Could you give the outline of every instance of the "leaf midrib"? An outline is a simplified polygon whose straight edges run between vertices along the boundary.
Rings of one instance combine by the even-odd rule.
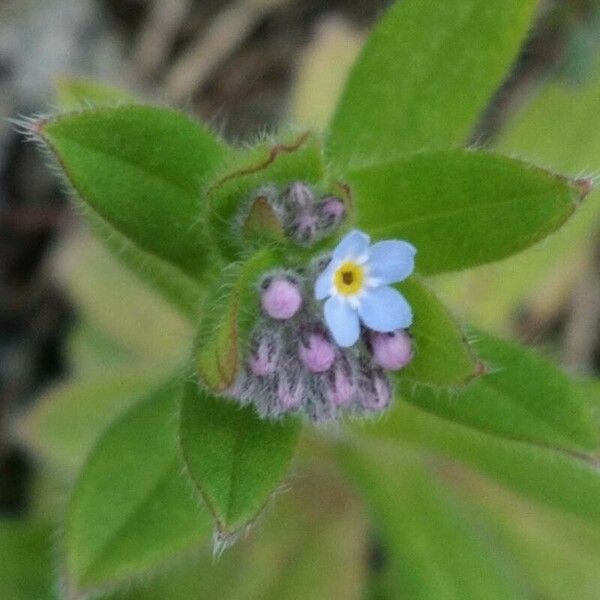
[[[99,546],[94,554],[93,559],[89,560],[88,564],[82,572],[79,579],[79,584],[100,583],[96,581],[89,581],[90,574],[101,562],[103,557],[107,554],[119,535],[141,511],[144,507],[162,487],[169,477],[177,464],[177,458],[175,457],[162,469],[159,475],[153,483],[148,492],[141,497],[131,508],[125,517],[108,538]]]
[[[509,206],[515,204],[521,204],[534,198],[539,197],[545,198],[548,196],[542,192],[533,192],[531,193],[522,195],[483,204],[461,206],[442,211],[438,211],[434,214],[427,214],[402,220],[401,228],[411,227],[415,225],[439,220],[449,218],[447,217],[461,215],[464,213],[469,213],[480,208],[487,209],[502,206]],[[398,230],[398,224],[383,226],[373,229],[374,233],[380,234],[391,229]],[[574,211],[577,205],[573,202],[564,202],[564,208],[570,208],[568,214]],[[563,203],[561,202],[558,207],[563,208]]]
[[[590,449],[584,447],[578,440],[573,440],[570,436],[572,432],[565,432],[557,428],[557,424],[547,420],[528,407],[514,400],[512,396],[492,385],[483,378],[479,383],[504,400],[508,406],[515,406],[545,427],[550,432],[558,438],[553,446],[551,442],[533,438],[507,434],[501,434],[489,425],[484,424],[480,425],[474,424],[459,418],[443,415],[428,407],[406,400],[411,406],[420,411],[447,422],[467,428],[473,431],[486,434],[498,439],[527,444],[536,447],[540,447],[569,453],[581,459],[583,455],[586,459],[591,458]]]

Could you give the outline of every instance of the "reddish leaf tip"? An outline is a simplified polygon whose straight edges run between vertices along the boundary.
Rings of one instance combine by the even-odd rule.
[[[581,178],[579,179],[574,179],[572,183],[576,188],[580,194],[580,198],[583,199],[590,194],[594,186],[594,182],[592,178]]]
[[[477,360],[475,363],[473,372],[466,382],[467,384],[476,379],[483,376],[488,374],[489,370],[487,364],[481,360]]]

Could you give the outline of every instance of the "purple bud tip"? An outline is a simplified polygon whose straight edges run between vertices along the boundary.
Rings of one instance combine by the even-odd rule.
[[[314,215],[308,214],[301,214],[294,223],[294,229],[298,237],[302,240],[309,241],[315,237],[317,228],[317,219]]]
[[[405,330],[399,329],[389,333],[370,332],[369,339],[375,362],[384,369],[394,371],[402,368],[412,359],[412,340]]]
[[[573,181],[574,184],[580,192],[581,198],[585,198],[593,189],[594,183],[593,179],[589,178],[580,178],[582,179],[577,179]]]
[[[282,409],[287,410],[297,408],[302,402],[304,391],[304,387],[301,381],[299,380],[294,383],[290,383],[286,377],[282,376],[277,385],[277,393],[280,406]]]
[[[302,297],[298,286],[294,283],[286,279],[272,279],[262,293],[261,301],[261,305],[265,313],[272,318],[279,320],[287,320],[297,313],[302,303]]]
[[[333,346],[324,336],[319,333],[313,333],[308,336],[307,344],[300,342],[299,347],[299,356],[305,367],[312,373],[319,373],[327,371],[333,365],[335,358],[335,350]]]
[[[339,223],[345,215],[345,205],[341,199],[334,197],[329,197],[322,201],[320,212],[325,218],[329,219],[334,223]]]
[[[339,366],[335,369],[331,383],[331,387],[328,391],[329,400],[337,406],[342,406],[348,404],[353,397],[354,389],[352,381],[346,372],[342,367]]]
[[[279,351],[276,340],[270,337],[263,337],[257,341],[255,348],[251,354],[249,361],[249,368],[254,375],[259,377],[268,375],[274,372],[276,368]]]
[[[374,392],[371,407],[381,410],[387,407],[391,398],[391,392],[389,383],[385,377],[376,375],[373,382]]]
[[[292,208],[303,210],[308,210],[313,202],[313,195],[311,189],[305,184],[301,182],[294,182],[288,187],[287,196]]]

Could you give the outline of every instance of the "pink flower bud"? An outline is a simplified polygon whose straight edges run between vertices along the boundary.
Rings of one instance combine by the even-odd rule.
[[[333,375],[328,382],[327,395],[330,402],[337,406],[343,406],[348,404],[352,398],[354,393],[354,386],[350,375],[342,365],[336,365]]]
[[[310,188],[305,184],[301,182],[294,182],[289,187],[287,191],[287,202],[290,209],[295,212],[305,212],[311,209],[313,201],[313,194]]]
[[[371,331],[369,334],[369,340],[375,362],[384,369],[389,370],[398,370],[404,367],[412,358],[412,342],[411,338],[405,330],[399,329],[389,333],[380,333]]]
[[[391,400],[391,391],[389,382],[385,376],[376,375],[374,379],[374,395],[372,407],[380,410],[386,408]]]
[[[280,351],[278,341],[274,335],[266,334],[258,338],[253,345],[254,347],[250,355],[249,364],[250,371],[255,375],[259,377],[271,374],[275,371]]]
[[[322,226],[327,227],[335,226],[340,224],[344,217],[346,212],[344,202],[340,199],[336,197],[328,197],[320,202],[317,210]]]
[[[285,411],[294,409],[300,406],[302,402],[304,393],[304,386],[302,381],[298,380],[294,382],[290,382],[288,378],[284,375],[282,375],[277,386],[278,406]]]
[[[372,371],[369,381],[364,382],[366,385],[362,386],[362,390],[361,404],[364,409],[368,411],[380,411],[384,409],[388,406],[391,399],[391,390],[389,381],[383,372]]]
[[[319,373],[327,371],[333,365],[335,358],[335,350],[332,344],[320,333],[310,333],[306,341],[301,341],[299,345],[299,355],[302,362],[307,369],[313,373]]]
[[[297,313],[302,303],[302,297],[298,286],[290,280],[283,278],[269,279],[265,284],[261,298],[261,305],[265,313],[272,318],[279,320],[287,320]]]
[[[312,241],[315,238],[317,229],[317,217],[311,214],[308,213],[302,214],[295,220],[293,227],[294,234],[299,241],[308,242]]]

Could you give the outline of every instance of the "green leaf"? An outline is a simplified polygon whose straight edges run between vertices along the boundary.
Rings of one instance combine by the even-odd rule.
[[[409,402],[432,413],[452,421],[456,421],[502,437],[588,453],[598,447],[598,438],[589,408],[581,398],[578,384],[543,357],[520,346],[480,333],[475,333],[477,339],[472,342],[474,349],[486,364],[488,372],[460,391],[432,390],[400,381],[399,392]]]
[[[39,521],[9,520],[5,519],[0,521],[0,597],[4,600],[58,600],[58,596],[54,592],[53,555],[50,540],[52,536],[52,530],[48,523]]]
[[[64,534],[66,582],[72,593],[88,593],[94,590],[123,583],[150,572],[179,554],[197,547],[210,530],[210,519],[207,511],[192,498],[191,485],[183,475],[177,444],[177,427],[176,414],[182,385],[172,382],[160,388],[117,420],[101,438],[84,466],[76,483],[69,503]]]
[[[443,419],[398,399],[386,419],[374,423],[364,423],[361,428],[364,434],[380,438],[412,443],[448,457],[454,458],[476,468],[506,485],[541,502],[589,520],[600,523],[600,473],[596,465],[576,455],[522,441],[510,440]],[[456,395],[456,402],[460,402],[460,395]]]
[[[491,97],[506,76],[528,30],[537,2],[533,0],[501,0],[491,3],[484,0],[459,0],[441,3],[436,0],[403,0],[395,3],[384,16],[370,37],[351,74],[331,125],[327,142],[329,157],[342,169],[389,158],[403,153],[462,145]]]
[[[165,377],[155,369],[138,371],[125,370],[116,370],[82,380],[75,380],[58,386],[37,400],[35,404],[22,421],[19,428],[21,434],[29,445],[41,455],[43,459],[59,472],[74,472],[79,468],[100,435],[109,425],[116,418],[147,395]]]
[[[113,107],[121,104],[132,104],[136,103],[136,99],[134,95],[128,91],[106,83],[88,80],[75,77],[62,77],[57,80],[56,86],[57,98],[61,111],[71,111],[89,108],[92,106],[98,107],[103,106]]]
[[[252,407],[240,407],[228,400],[212,396],[202,391],[193,379],[186,383],[181,412],[181,444],[187,468],[201,495],[213,514],[219,531],[225,535],[238,530],[256,517],[284,476],[292,458],[300,428],[300,422],[292,419],[276,422],[259,419]]]
[[[423,273],[435,273],[462,269],[501,259],[534,244],[560,227],[571,215],[586,192],[583,182],[571,181],[516,160],[486,152],[466,150],[450,150],[416,154],[382,164],[358,169],[347,174],[357,211],[358,225],[375,237],[407,239],[417,247],[416,268]]]
[[[482,366],[467,341],[460,327],[433,293],[416,278],[412,277],[398,286],[413,309],[414,317],[413,325],[410,330],[413,337],[414,357],[407,367],[399,373],[398,378],[440,386],[455,386],[465,384],[481,373]]]
[[[247,346],[250,335],[260,310],[259,301],[258,283],[262,274],[278,265],[280,257],[273,249],[265,248],[243,262],[231,264],[224,270],[217,273],[212,288],[205,303],[202,320],[197,338],[197,352],[196,365],[203,384],[214,392],[222,392],[233,384]]]
[[[146,283],[153,287],[169,301],[179,308],[185,315],[194,318],[197,312],[201,295],[201,291],[194,280],[188,277],[177,268],[162,260],[155,255],[143,251],[96,214],[89,210],[87,214],[89,225],[99,238],[103,240],[117,258]],[[108,107],[136,103],[135,97],[128,92],[102,83],[67,77],[57,80],[57,95],[60,108],[65,111],[80,110],[92,107]]]
[[[441,282],[436,282],[437,290],[441,283],[445,296],[462,316],[470,322],[497,332],[506,333],[511,331],[514,315],[524,307],[529,312],[548,314],[554,310],[572,290],[573,283],[580,272],[580,265],[587,260],[593,250],[600,217],[600,192],[595,188],[573,217],[554,235],[510,260],[471,271],[446,275]],[[600,112],[600,59],[595,74],[585,85],[567,85],[564,81],[546,80],[542,89],[531,95],[531,102],[515,115],[501,134],[498,149],[501,153],[527,157],[554,170],[576,176],[584,169],[595,173],[600,166],[600,128],[589,126]]]
[[[398,460],[398,452],[390,452],[388,447],[368,450],[363,443],[356,448],[344,447],[339,451],[341,463],[364,496],[382,542],[385,555],[384,572],[379,575],[383,580],[384,597],[419,600],[516,600],[528,597],[522,590],[517,570],[483,519],[435,479],[420,460]]]
[[[592,450],[598,447],[598,436],[590,408],[581,396],[582,383],[568,376],[556,365],[538,353],[528,349],[522,345],[505,341],[479,331],[474,331],[473,345],[479,356],[488,364],[490,372],[481,381],[518,403],[532,415],[541,421],[546,423],[569,442],[582,449]]]
[[[508,122],[505,130],[501,132],[498,147],[501,152],[529,156],[553,169],[574,174],[580,173],[582,168],[597,169],[600,165],[600,134],[596,127],[590,127],[600,111],[600,56],[596,56],[593,74],[587,82],[578,85],[568,84],[564,79],[552,78],[545,80],[542,89],[531,97],[531,102],[527,104]]]
[[[147,106],[124,106],[116,108],[104,108],[63,115],[31,125],[32,132],[43,140],[53,153],[84,206],[145,252],[171,263],[193,278],[200,278],[207,266],[211,264],[208,233],[203,223],[206,208],[201,199],[201,188],[232,151],[218,140],[207,130],[183,114],[175,111]]]

